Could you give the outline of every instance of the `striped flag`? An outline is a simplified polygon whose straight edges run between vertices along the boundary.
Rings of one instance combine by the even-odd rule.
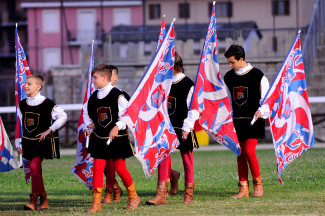
[[[29,68],[25,53],[18,35],[18,28],[16,23],[15,34],[15,44],[16,64],[15,85],[15,90],[16,112],[16,122],[15,135],[15,139],[20,138],[22,138],[22,123],[20,118],[17,113],[19,102],[27,97],[25,91],[25,83],[27,76],[31,75]],[[30,166],[31,162],[27,159],[23,159],[24,163],[23,162],[24,167],[25,179],[27,185],[30,179]]]
[[[71,168],[70,172],[72,173],[83,183],[90,189],[92,189],[93,185],[92,186],[94,160],[87,151],[86,146],[86,140],[84,134],[84,128],[88,127],[86,126],[84,122],[83,115],[83,110],[81,110],[81,112],[78,123],[78,135],[77,140],[76,161],[76,165]],[[85,104],[95,89],[95,88],[92,82],[92,78],[91,73],[94,67],[94,61],[93,50],[94,42],[93,40],[92,44],[90,56],[90,60],[88,72],[88,78],[87,87],[84,98],[83,104]]]
[[[165,23],[165,16],[164,14],[162,21],[160,32],[158,41],[156,49],[156,53],[158,51],[159,47],[161,44],[166,34]]]
[[[240,155],[240,148],[233,121],[231,104],[226,91],[225,86],[220,73],[217,52],[217,39],[215,15],[215,8],[213,5],[210,20],[203,48],[200,62],[195,83],[194,91],[191,104],[191,109],[197,110],[200,114],[199,121],[200,124],[207,132],[211,136],[218,142],[226,146],[237,155]]]
[[[277,159],[277,173],[280,183],[283,184],[281,177],[281,175],[286,166],[301,155],[308,149],[314,146],[315,140],[312,120],[305,78],[303,59],[301,50],[300,31],[299,31],[286,57],[264,99],[262,105],[267,104],[271,111],[269,122],[274,144],[275,151]]]
[[[18,159],[17,160],[18,154],[14,149],[13,149],[8,136],[4,127],[1,117],[0,118],[0,172],[4,172],[13,170],[20,167],[21,166]]]
[[[152,175],[161,161],[178,147],[179,143],[176,134],[168,116],[167,107],[167,100],[171,87],[174,69],[175,48],[174,29],[174,24],[172,23],[152,61],[148,67],[139,84],[128,104],[128,107],[121,118],[127,125],[133,133],[135,138],[135,155],[142,164],[145,175],[148,177]]]

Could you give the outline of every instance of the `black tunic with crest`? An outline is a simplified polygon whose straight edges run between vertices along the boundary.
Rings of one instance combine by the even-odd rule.
[[[31,161],[36,156],[47,159],[60,158],[58,131],[52,132],[46,137],[44,141],[39,142],[40,138],[35,136],[46,131],[53,124],[52,115],[54,109],[56,105],[52,100],[46,98],[42,103],[36,106],[29,106],[26,99],[22,100],[19,104],[19,108],[22,114],[22,127],[23,132],[22,143],[23,157]]]
[[[265,121],[261,118],[258,119],[253,126],[250,126],[250,123],[255,113],[260,106],[259,102],[261,97],[260,86],[261,80],[264,75],[258,68],[253,68],[246,73],[241,75],[236,74],[234,70],[231,70],[226,73],[224,80],[231,94],[233,113],[234,124],[237,134],[239,140],[244,140],[250,138],[264,138],[265,134]]]
[[[102,99],[98,99],[97,95],[99,91],[95,91],[90,97],[88,101],[88,114],[91,119],[95,125],[95,128],[91,134],[90,138],[88,151],[93,158],[106,159],[127,158],[133,155],[133,148],[128,136],[127,130],[120,130],[117,137],[116,137],[107,146],[107,141],[109,137],[109,133],[116,124],[118,120],[118,103],[119,97],[124,94],[118,89],[113,87],[107,96]]]
[[[191,151],[195,148],[198,148],[198,144],[196,136],[193,129],[189,134],[187,140],[183,141],[182,136],[182,128],[184,119],[186,118],[188,113],[187,101],[187,96],[191,88],[194,84],[192,80],[186,76],[180,80],[172,84],[170,92],[168,99],[168,111],[171,122],[174,128],[178,138],[180,142],[178,149],[182,151]]]

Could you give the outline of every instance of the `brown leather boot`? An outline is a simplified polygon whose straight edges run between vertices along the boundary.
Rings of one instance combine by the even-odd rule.
[[[192,204],[193,199],[193,195],[195,184],[196,183],[185,183],[185,187],[184,200],[184,204]]]
[[[123,192],[121,188],[118,184],[118,182],[116,182],[113,186],[113,201],[116,202],[120,201],[120,197],[122,196]]]
[[[29,203],[24,206],[24,209],[27,210],[36,210],[37,206],[37,204],[38,194],[36,193],[31,193],[30,195],[30,199]]]
[[[240,191],[234,196],[232,197],[235,198],[248,197],[249,195],[249,182],[247,181],[240,181],[238,184],[239,188],[240,186]]]
[[[112,203],[113,197],[113,188],[107,188],[106,187],[105,192],[104,198],[101,203],[106,204]]]
[[[135,190],[135,188],[134,183],[129,187],[127,188],[128,198],[128,205],[126,209],[127,210],[136,209],[140,203],[140,200]]]
[[[180,172],[179,172],[176,170],[171,170],[170,177],[171,184],[171,188],[170,191],[171,195],[176,195],[178,192],[178,181],[180,176]]]
[[[166,195],[166,194],[168,190],[168,182],[166,181],[158,181],[157,189],[157,193],[154,199],[146,201],[146,204],[149,205],[160,205],[167,204]]]
[[[253,181],[254,185],[254,197],[259,197],[263,196],[263,188],[261,180],[261,179],[260,175],[259,177],[254,179]]]
[[[169,197],[168,188],[168,186],[170,182],[170,178],[167,178],[167,184],[166,188],[167,186],[166,193],[166,198]],[[158,187],[158,183],[157,181],[157,185]]]
[[[101,200],[102,188],[94,188],[92,192],[93,192],[93,200],[91,208],[85,213],[94,213],[98,211],[102,211],[101,204]]]
[[[39,194],[40,198],[40,204],[37,208],[37,210],[45,209],[49,208],[47,197],[47,194],[44,190],[44,192]]]

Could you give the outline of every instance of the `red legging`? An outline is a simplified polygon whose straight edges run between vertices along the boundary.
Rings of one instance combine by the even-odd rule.
[[[106,178],[106,188],[113,188],[114,184],[117,182],[115,176],[115,169],[113,159],[108,159],[110,160],[106,160],[105,174]]]
[[[193,183],[194,181],[194,166],[193,155],[193,151],[180,151],[182,157],[184,169],[185,175],[185,183]]]
[[[248,181],[248,165],[249,165],[252,175],[254,179],[259,177],[260,173],[259,164],[256,156],[256,152],[255,152],[258,139],[251,138],[243,141],[239,141],[240,146],[242,151],[241,155],[237,157],[238,173],[239,177],[239,181]]]
[[[130,187],[133,183],[132,177],[126,167],[125,158],[119,158],[117,159],[113,159],[114,166],[118,175],[119,175],[122,180],[124,185],[126,188]],[[93,184],[93,188],[102,188],[103,186],[103,174],[105,169],[106,161],[105,159],[94,159],[94,167]]]
[[[169,154],[168,156],[159,163],[158,168],[158,181],[167,181],[167,179],[168,179],[170,175],[171,165],[171,159]]]
[[[44,184],[42,174],[42,162],[43,158],[38,157],[34,157],[31,162],[30,173],[31,173],[32,187],[32,193],[41,193],[45,192]]]
[[[182,158],[184,168],[185,176],[185,182],[188,183],[193,183],[194,181],[194,168],[193,155],[193,151],[180,151]],[[167,156],[158,166],[158,180],[161,181],[166,181],[168,177],[169,179],[171,167],[171,161],[170,156]]]

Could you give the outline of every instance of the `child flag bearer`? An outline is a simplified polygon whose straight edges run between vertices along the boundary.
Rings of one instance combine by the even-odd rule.
[[[98,89],[90,97],[87,103],[84,104],[83,109],[84,112],[83,117],[87,127],[93,129],[92,133],[87,129],[84,130],[86,136],[90,136],[89,146],[88,151],[94,159],[93,192],[93,202],[91,207],[86,213],[90,213],[102,211],[101,204],[101,198],[103,183],[103,175],[107,159],[113,159],[115,169],[122,180],[124,185],[127,189],[128,197],[128,205],[126,210],[136,209],[140,202],[140,200],[135,190],[131,174],[129,172],[126,167],[125,159],[133,155],[133,150],[126,129],[125,123],[119,120],[119,114],[124,111],[128,103],[120,90],[112,86],[111,83],[112,71],[110,66],[104,63],[98,65],[93,69],[92,74],[94,86]]]
[[[119,202],[120,198],[123,193],[123,192],[118,183],[115,177],[115,170],[114,163],[113,159],[108,159],[106,162],[105,170],[106,182],[106,186],[104,198],[102,201],[103,204],[106,203]],[[115,86],[116,80],[117,82],[119,77],[118,74],[118,69],[117,67],[113,65],[109,65],[111,69],[112,72],[111,83],[112,86]],[[122,93],[126,99],[126,100],[130,100],[130,96],[124,91],[122,91]]]
[[[22,137],[18,138],[15,140],[17,151],[25,158],[31,161],[31,166],[30,168],[32,184],[32,190],[30,202],[23,207],[27,210],[44,209],[49,208],[47,198],[47,194],[45,190],[42,174],[42,162],[44,158],[47,159],[60,158],[58,134],[57,130],[64,125],[67,120],[67,116],[63,109],[59,107],[51,100],[41,95],[40,91],[44,86],[44,78],[40,75],[29,75],[26,80],[25,87],[25,91],[27,95],[27,98],[20,101],[17,113],[22,122]],[[37,207],[37,201],[39,195],[40,197],[40,206]]]

